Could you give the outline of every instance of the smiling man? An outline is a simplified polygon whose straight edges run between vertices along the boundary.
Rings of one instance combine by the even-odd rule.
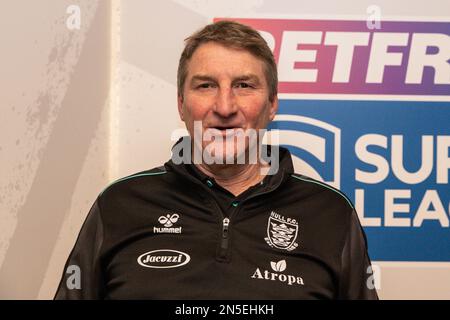
[[[173,147],[173,157],[163,166],[118,180],[103,191],[96,200],[83,226],[74,248],[69,257],[55,299],[367,299],[377,299],[365,237],[352,203],[339,191],[323,183],[295,173],[289,151],[281,147],[263,145],[264,130],[277,113],[277,69],[272,53],[258,32],[244,25],[227,20],[208,25],[188,38],[178,68],[178,108],[181,119],[185,122],[189,135],[180,139]]]
[[[201,43],[204,37],[200,34],[196,38],[192,37],[181,59],[179,71],[178,106],[180,117],[185,123],[191,137],[198,137],[194,142],[194,154],[200,150],[206,150],[197,166],[201,172],[214,178],[217,183],[235,195],[239,194],[258,183],[264,178],[262,166],[268,166],[260,161],[244,161],[251,158],[250,153],[260,150],[261,134],[268,124],[274,117],[278,107],[278,100],[276,96],[276,87],[271,88],[266,80],[267,66],[261,58],[257,59],[253,53],[237,46],[228,46],[218,40]],[[276,69],[271,56],[267,57],[270,67]],[[243,143],[238,143],[238,139],[243,139]],[[208,158],[216,160],[208,162]],[[238,159],[245,160],[238,163]]]

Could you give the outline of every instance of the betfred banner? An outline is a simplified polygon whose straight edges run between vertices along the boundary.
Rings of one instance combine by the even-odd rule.
[[[450,95],[450,22],[416,22],[380,21],[378,30],[365,21],[323,20],[236,19],[235,20],[250,25],[259,30],[273,51],[279,70],[279,93],[391,94],[410,95]]]
[[[378,261],[450,261],[450,229],[449,225],[450,205],[449,171],[450,165],[450,22],[416,21],[380,21],[376,29],[366,21],[232,18],[237,21],[250,25],[260,31],[273,51],[278,65],[280,108],[269,130],[279,133],[280,144],[289,148],[297,171],[330,184],[346,193],[355,205],[368,238],[371,258]]]

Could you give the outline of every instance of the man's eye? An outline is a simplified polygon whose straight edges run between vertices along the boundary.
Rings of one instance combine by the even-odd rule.
[[[197,88],[204,89],[212,88],[214,86],[210,83],[203,83],[197,86],[199,87]]]
[[[253,87],[249,84],[244,82],[240,82],[239,84],[238,82],[236,86],[239,88],[249,88]]]

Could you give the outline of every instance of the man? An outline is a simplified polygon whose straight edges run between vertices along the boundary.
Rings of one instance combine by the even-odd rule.
[[[278,107],[276,67],[272,53],[263,39],[256,31],[239,23],[222,21],[207,26],[188,38],[180,60],[178,72],[178,111],[185,124],[190,135],[179,140],[173,149],[173,157],[164,166],[121,179],[110,186],[97,198],[86,220],[64,270],[80,270],[79,286],[74,285],[74,272],[65,272],[54,298],[62,299],[378,299],[370,279],[372,275],[365,237],[352,204],[341,192],[329,186],[293,172],[292,159],[287,149],[262,146],[259,133],[274,117]]]

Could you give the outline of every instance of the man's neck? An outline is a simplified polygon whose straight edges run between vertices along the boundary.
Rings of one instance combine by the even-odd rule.
[[[250,164],[214,165],[207,165],[203,163],[201,164],[196,164],[196,167],[205,174],[211,177],[213,177],[218,184],[236,196],[242,193],[252,186],[260,182],[264,179],[264,174],[262,174],[262,168],[261,164]]]

